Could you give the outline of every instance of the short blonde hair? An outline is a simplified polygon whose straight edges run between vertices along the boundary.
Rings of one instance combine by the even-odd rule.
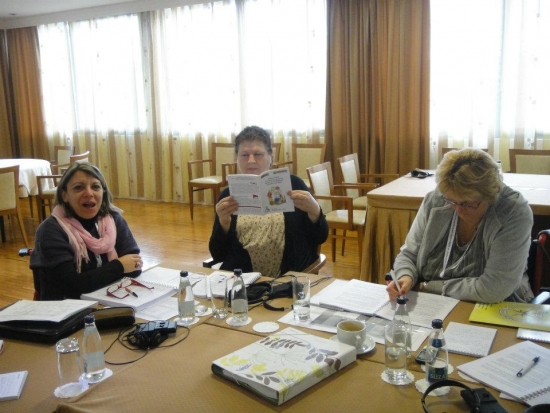
[[[472,199],[478,198],[481,194],[481,199],[491,203],[495,201],[502,186],[502,181],[499,173],[497,164],[489,154],[479,149],[467,148],[459,150],[455,150],[448,152],[438,166],[436,172],[436,182],[441,193],[451,192],[461,197]]]

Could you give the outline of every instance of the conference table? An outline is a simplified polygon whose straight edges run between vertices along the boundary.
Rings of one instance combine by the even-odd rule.
[[[362,255],[361,269],[359,279],[379,283],[384,283],[384,275],[388,272],[406,237],[419,208],[426,194],[436,188],[435,175],[423,179],[415,178],[408,174],[367,193],[367,215]],[[522,194],[528,202],[535,217],[535,227],[538,219],[546,224],[550,218],[550,175],[504,173],[504,179],[505,183]]]
[[[224,321],[201,316],[200,322],[192,326],[186,338],[187,330],[178,328],[175,337],[168,338],[163,344],[168,347],[152,349],[142,359],[126,365],[107,365],[115,373],[103,382],[93,385],[81,395],[68,399],[56,398],[53,393],[58,381],[55,349],[53,344],[41,344],[5,339],[5,350],[0,356],[0,372],[28,370],[29,374],[20,399],[0,403],[0,410],[12,412],[172,412],[188,411],[197,412],[325,412],[344,411],[387,412],[391,411],[412,412],[422,411],[420,399],[422,395],[414,385],[394,386],[383,381],[381,375],[384,370],[384,346],[377,343],[374,351],[358,356],[355,362],[281,405],[277,406],[249,391],[212,373],[211,366],[213,361],[268,335],[254,331],[253,326],[260,321],[277,321],[286,312],[268,310],[261,306],[256,306],[248,312],[253,321],[245,327],[231,327]],[[453,387],[448,395],[427,398],[431,412],[464,412],[465,406],[460,397],[458,388]],[[495,352],[518,342],[515,328],[492,326],[498,330],[491,352]],[[144,351],[133,352],[116,343],[106,354],[106,361],[122,363],[140,358]],[[451,321],[467,323],[473,303],[460,302],[444,321],[445,327]],[[484,386],[466,381],[456,373],[456,366],[474,359],[468,356],[449,354],[450,364],[455,368],[449,377],[475,388]],[[486,386],[508,412],[523,412],[527,407],[514,401],[499,398],[498,392]],[[330,277],[311,275],[312,280],[322,280],[311,289],[313,295],[335,280]],[[118,330],[101,331],[104,350],[117,338]],[[415,381],[425,377],[421,367],[411,358],[408,363],[408,370],[414,375]],[[290,298],[280,298],[271,303],[277,307],[290,307]],[[330,333],[295,327],[308,333],[331,338]],[[72,334],[80,340],[83,330]],[[280,330],[288,326],[278,321]],[[280,281],[291,280],[288,276]]]

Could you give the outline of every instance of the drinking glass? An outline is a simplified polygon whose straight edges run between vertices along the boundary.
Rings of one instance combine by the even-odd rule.
[[[228,277],[223,274],[213,274],[207,278],[209,291],[211,302],[212,307],[213,317],[219,319],[225,319],[228,314]]]
[[[385,375],[389,382],[393,384],[403,384],[407,382],[407,358],[406,354],[407,344],[407,336],[408,330],[405,324],[397,323],[390,323],[385,326]]]
[[[293,309],[294,317],[295,321],[302,322],[310,320],[310,281],[309,277],[305,276],[297,276],[292,278],[293,298]]]
[[[63,398],[74,397],[83,391],[88,386],[80,379],[82,374],[82,368],[79,349],[79,341],[75,338],[66,338],[58,341],[56,344],[57,360],[60,383],[59,387],[56,392],[56,395]]]

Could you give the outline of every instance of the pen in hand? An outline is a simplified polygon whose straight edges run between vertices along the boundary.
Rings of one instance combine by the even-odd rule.
[[[390,273],[392,278],[396,286],[397,291],[400,293],[401,293],[401,289],[397,279],[396,279],[394,270],[392,269],[391,268]]]
[[[523,368],[517,373],[517,377],[521,377],[526,374],[529,370],[539,362],[540,358],[539,355],[532,360],[530,361],[528,365]]]

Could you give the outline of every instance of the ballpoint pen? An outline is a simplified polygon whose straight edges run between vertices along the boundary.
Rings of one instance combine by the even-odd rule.
[[[124,289],[129,293],[133,295],[134,297],[138,297],[138,295],[133,291],[132,291],[127,287]]]
[[[401,289],[397,279],[395,277],[395,273],[393,269],[391,269],[390,272],[392,278],[396,286],[398,292],[401,293]]]
[[[532,360],[530,361],[528,365],[527,365],[523,368],[517,373],[517,377],[521,377],[527,373],[531,368],[539,362],[540,358],[539,355]]]

